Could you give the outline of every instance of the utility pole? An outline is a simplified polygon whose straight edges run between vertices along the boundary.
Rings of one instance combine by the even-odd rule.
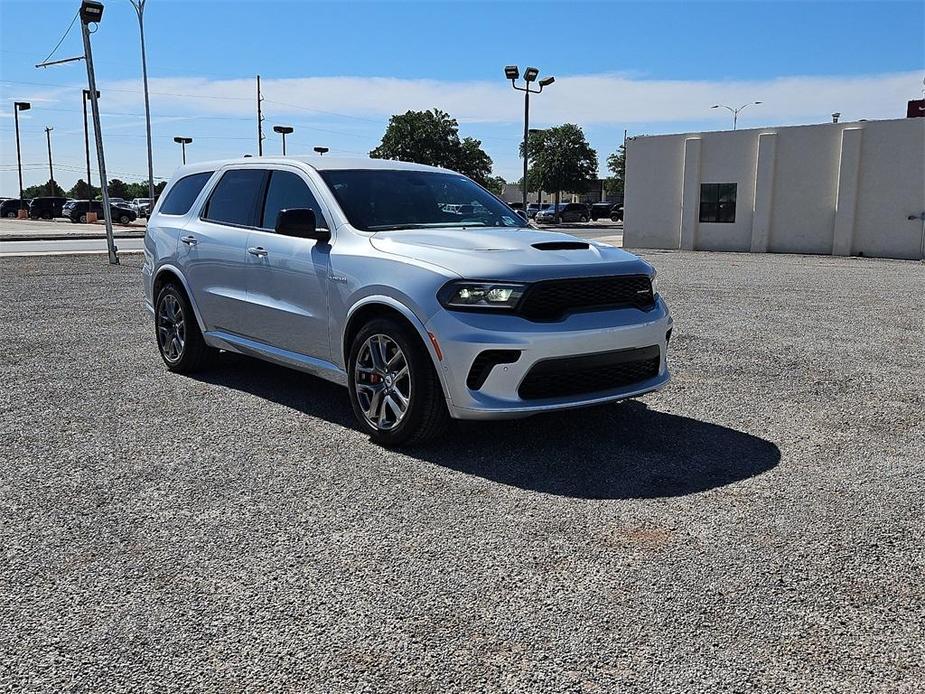
[[[91,46],[89,24],[99,22],[103,12],[103,4],[94,0],[83,0],[80,11],[81,27],[86,62],[98,161],[101,182],[102,204],[106,230],[109,264],[119,264],[116,247],[114,242],[112,224],[112,218],[108,191],[104,152],[101,130],[101,124]]]
[[[261,103],[263,99],[261,92],[261,80],[260,75],[256,75],[257,95],[257,122],[258,144],[258,156],[263,156],[263,148],[262,144],[264,139],[262,124],[263,120]]]
[[[45,129],[47,141],[49,169],[50,174],[49,187],[49,196],[52,197],[55,195],[55,184],[53,171],[52,154],[50,132],[55,128],[46,126]]]

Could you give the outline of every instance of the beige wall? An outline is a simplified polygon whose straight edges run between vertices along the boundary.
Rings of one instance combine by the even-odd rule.
[[[834,254],[858,254],[902,258],[920,258],[923,229],[921,221],[906,218],[925,211],[925,119],[905,119],[632,138],[628,141],[624,244],[629,247],[690,248],[701,250],[761,251]],[[701,183],[737,183],[737,207],[735,223],[699,223],[699,192]]]

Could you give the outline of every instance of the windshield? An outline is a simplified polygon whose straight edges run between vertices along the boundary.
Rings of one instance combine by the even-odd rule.
[[[491,194],[466,177],[457,174],[426,171],[367,170],[328,170],[319,172],[331,190],[352,225],[360,230],[369,231],[410,228],[489,227],[522,228],[528,223]]]

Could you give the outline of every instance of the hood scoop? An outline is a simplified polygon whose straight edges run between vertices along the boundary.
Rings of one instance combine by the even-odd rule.
[[[590,247],[588,243],[577,241],[552,241],[548,242],[540,242],[532,244],[532,247],[542,251],[582,250],[586,250]]]

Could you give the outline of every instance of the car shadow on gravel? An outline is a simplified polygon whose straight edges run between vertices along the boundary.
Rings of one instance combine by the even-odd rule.
[[[767,440],[730,428],[682,416],[656,411],[637,400],[595,407],[540,415],[520,420],[485,422],[458,422],[440,439],[423,446],[402,448],[400,452],[417,459],[521,489],[577,498],[614,499],[674,497],[705,491],[754,477],[776,466],[780,460],[779,448]],[[223,354],[217,367],[196,375],[198,380],[242,391],[346,427],[355,428],[355,422],[345,389],[309,375],[237,355]]]

